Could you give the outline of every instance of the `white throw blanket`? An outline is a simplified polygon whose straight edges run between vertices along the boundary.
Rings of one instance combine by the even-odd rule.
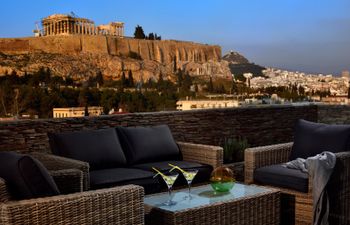
[[[328,194],[327,196],[326,186],[329,180],[335,166],[336,162],[336,157],[334,153],[325,151],[315,156],[306,159],[298,158],[283,165],[288,168],[301,170],[302,172],[309,173],[313,178],[313,206],[313,225],[328,225],[329,205]]]

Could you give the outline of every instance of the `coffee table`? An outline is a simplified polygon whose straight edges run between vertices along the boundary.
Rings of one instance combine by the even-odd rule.
[[[192,188],[191,193],[193,198],[191,200],[183,198],[188,194],[188,189],[184,189],[173,192],[173,196],[172,200],[178,203],[173,206],[168,206],[162,205],[168,198],[168,193],[162,193],[146,196],[144,200],[146,217],[146,224],[158,225],[183,225],[187,224],[220,225],[232,224],[243,225],[278,225],[280,221],[280,192],[275,189],[271,189],[264,187],[236,183],[231,191],[226,193],[215,193],[209,184]]]

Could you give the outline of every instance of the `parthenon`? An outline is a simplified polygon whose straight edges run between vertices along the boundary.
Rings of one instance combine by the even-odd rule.
[[[77,34],[86,35],[109,35],[123,37],[124,35],[124,22],[112,22],[106,25],[102,25],[96,26],[94,21],[84,18],[79,18],[72,15],[66,14],[54,14],[42,19],[41,24],[42,22],[42,29],[39,36],[65,35]]]

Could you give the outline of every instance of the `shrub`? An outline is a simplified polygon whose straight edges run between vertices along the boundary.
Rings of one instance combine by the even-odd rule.
[[[222,145],[224,152],[224,163],[228,163],[239,162],[244,161],[244,150],[249,147],[249,145],[247,139],[239,136],[237,137],[232,137],[224,138]]]

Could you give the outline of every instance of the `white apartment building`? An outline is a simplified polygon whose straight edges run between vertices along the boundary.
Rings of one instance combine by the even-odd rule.
[[[72,107],[68,108],[53,108],[53,118],[58,118],[77,117],[84,117],[85,113],[85,107]],[[93,107],[88,107],[88,110],[89,116],[98,116],[103,114],[103,107],[91,106]]]
[[[227,99],[225,100],[181,100],[176,103],[177,105],[177,110],[183,111],[188,110],[202,109],[219,108],[228,108],[237,107],[239,106],[239,102],[236,100],[231,99]]]

